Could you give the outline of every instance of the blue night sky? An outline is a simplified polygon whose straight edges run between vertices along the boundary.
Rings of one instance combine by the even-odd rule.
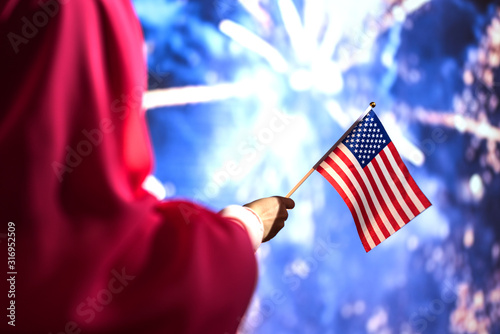
[[[499,99],[500,33],[500,6],[486,1],[446,0],[383,1],[379,0],[328,1],[302,0],[226,0],[204,1],[134,0],[147,42],[150,91],[164,89],[164,94],[147,113],[156,162],[154,174],[163,186],[165,198],[189,198],[217,210],[229,204],[244,204],[262,196],[285,195],[373,101],[377,102],[376,112],[415,180],[434,205],[368,254],[364,251],[348,208],[337,193],[319,173],[314,173],[293,195],[296,205],[282,233],[259,249],[259,284],[240,333],[381,333],[500,333],[500,125]]]

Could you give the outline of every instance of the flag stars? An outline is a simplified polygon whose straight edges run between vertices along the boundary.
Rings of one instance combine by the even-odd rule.
[[[347,148],[351,151],[354,157],[355,156],[363,169],[371,160],[375,158],[380,152],[390,141],[383,127],[374,114],[370,112],[355,127],[349,134],[347,134],[343,142]]]

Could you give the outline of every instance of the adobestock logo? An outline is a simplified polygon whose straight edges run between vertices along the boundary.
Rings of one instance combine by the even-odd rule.
[[[418,311],[414,312],[410,315],[409,322],[415,333],[421,334],[427,329],[431,322],[436,321],[438,316],[446,312],[446,308],[454,304],[458,298],[458,294],[457,291],[459,287],[456,281],[445,281],[439,297],[434,299],[418,309]]]
[[[111,104],[110,109],[112,114],[116,115],[117,120],[113,121],[113,119],[108,117],[102,118],[99,124],[96,128],[90,130],[84,129],[81,132],[84,138],[80,140],[77,144],[72,147],[68,145],[65,148],[64,162],[53,161],[51,166],[59,181],[62,182],[66,173],[70,173],[82,163],[85,157],[89,156],[93,152],[94,148],[99,146],[105,138],[105,135],[113,132],[120,121],[124,121],[132,110],[137,110],[141,108],[142,98],[144,87],[140,86],[135,86],[129,94],[122,94],[120,98],[115,99]]]
[[[127,275],[124,268],[122,268],[121,273],[114,269],[112,271],[113,278],[110,279],[108,283],[107,289],[103,289],[98,292],[95,297],[88,297],[85,302],[83,302],[77,306],[77,314],[82,317],[86,317],[85,322],[89,323],[95,319],[96,313],[101,312],[105,307],[111,303],[115,295],[121,293],[135,277],[136,276]]]
[[[196,191],[194,199],[201,202],[208,202],[217,196],[221,188],[233,179],[240,177],[248,173],[259,160],[259,156],[277,140],[283,132],[290,128],[290,125],[296,121],[296,117],[285,113],[277,111],[273,111],[268,120],[258,129],[253,133],[235,145],[236,153],[234,159],[225,162],[222,168],[214,172],[210,180],[203,188]]]
[[[102,312],[105,306],[109,305],[113,301],[114,297],[122,292],[136,276],[128,275],[124,267],[120,272],[115,269],[111,270],[112,277],[108,282],[107,287],[98,291],[95,296],[88,296],[85,301],[79,304],[76,309],[77,315],[82,318],[85,323],[91,323],[96,317],[97,313]],[[65,324],[64,329],[65,330],[54,333],[49,331],[49,334],[81,334],[83,331],[77,321],[69,321]]]
[[[44,28],[49,22],[53,18],[60,12],[60,6],[69,2],[71,0],[52,0],[44,1],[42,0],[38,2],[40,9],[33,14],[31,18],[24,16],[21,19],[22,25],[17,33],[13,32],[8,32],[7,37],[15,53],[19,53],[21,45],[25,45],[29,43],[29,41],[36,37],[41,29]]]
[[[52,167],[59,181],[62,182],[65,173],[72,173],[74,169],[82,163],[84,157],[88,156],[92,153],[93,149],[101,144],[104,138],[104,134],[111,133],[115,128],[110,118],[104,118],[100,123],[100,127],[89,131],[85,129],[81,132],[85,138],[78,142],[75,148],[71,148],[70,146],[66,146],[66,154],[64,164],[57,161],[52,161]]]
[[[249,309],[242,324],[238,330],[243,334],[255,333],[261,325],[269,318],[275,315],[280,308],[287,300],[290,293],[299,289],[302,281],[308,278],[314,272],[320,269],[320,264],[330,258],[334,253],[339,251],[342,244],[332,241],[330,235],[326,238],[321,238],[316,241],[314,246],[310,255],[305,258],[298,258],[287,268],[285,268],[285,273],[282,277],[282,282],[286,284],[288,288],[288,293],[283,289],[275,289],[265,297],[258,300],[257,304]]]

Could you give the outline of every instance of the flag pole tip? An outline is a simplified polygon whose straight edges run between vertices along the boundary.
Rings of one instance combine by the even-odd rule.
[[[376,107],[376,103],[375,102],[371,102],[370,105],[373,109],[374,108]]]

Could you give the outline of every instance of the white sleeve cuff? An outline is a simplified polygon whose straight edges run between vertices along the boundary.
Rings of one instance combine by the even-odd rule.
[[[259,216],[250,208],[237,205],[230,205],[218,213],[226,218],[230,219],[241,225],[247,232],[250,238],[254,251],[258,249],[261,243],[263,238],[264,230],[263,224]]]

